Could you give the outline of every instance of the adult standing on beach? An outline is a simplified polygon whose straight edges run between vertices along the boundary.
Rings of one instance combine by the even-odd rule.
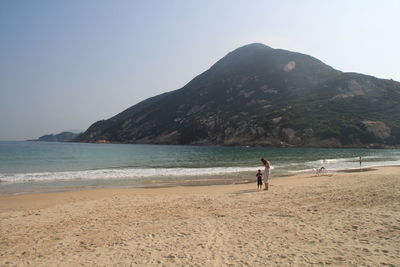
[[[264,159],[263,157],[261,160],[265,168],[264,173],[264,183],[265,187],[264,190],[268,190],[269,188],[270,171],[270,165],[269,161]]]

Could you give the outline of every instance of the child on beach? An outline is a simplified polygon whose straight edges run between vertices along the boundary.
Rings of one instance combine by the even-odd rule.
[[[257,175],[256,173],[257,181],[257,186],[258,190],[262,190],[262,183],[263,185],[262,179],[262,175],[263,175],[261,171],[262,170],[258,170]]]

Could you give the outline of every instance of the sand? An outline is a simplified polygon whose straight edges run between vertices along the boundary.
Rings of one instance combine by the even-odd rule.
[[[185,266],[336,266],[400,266],[400,168],[390,167],[365,172],[339,173],[318,177],[308,174],[276,179],[272,178],[270,191],[257,191],[255,182],[251,184],[143,189],[103,189],[87,191],[7,196],[0,197],[0,266],[78,266],[146,266],[150,265]]]

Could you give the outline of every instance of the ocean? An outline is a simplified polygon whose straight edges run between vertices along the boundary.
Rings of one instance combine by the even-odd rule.
[[[272,178],[302,172],[310,172],[316,168],[325,167],[329,173],[339,170],[359,168],[359,157],[362,156],[362,167],[392,166],[400,165],[400,149],[339,149],[317,148],[277,148],[243,147],[187,146],[120,144],[63,143],[53,142],[21,142],[0,142],[0,194],[10,194],[32,192],[44,192],[74,190],[87,188],[110,187],[121,187],[168,186],[180,184],[215,183],[227,183],[253,181],[258,169],[262,169],[261,158],[268,159],[272,165]]]

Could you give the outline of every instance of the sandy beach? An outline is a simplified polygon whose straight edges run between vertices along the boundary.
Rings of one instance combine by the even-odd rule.
[[[164,265],[201,266],[315,266],[400,266],[400,167],[388,167],[364,172],[336,173],[318,177],[310,173],[281,178],[272,177],[270,191],[256,191],[256,182],[249,184],[142,189],[101,189],[85,191],[16,195],[0,197],[0,266],[130,266]]]

